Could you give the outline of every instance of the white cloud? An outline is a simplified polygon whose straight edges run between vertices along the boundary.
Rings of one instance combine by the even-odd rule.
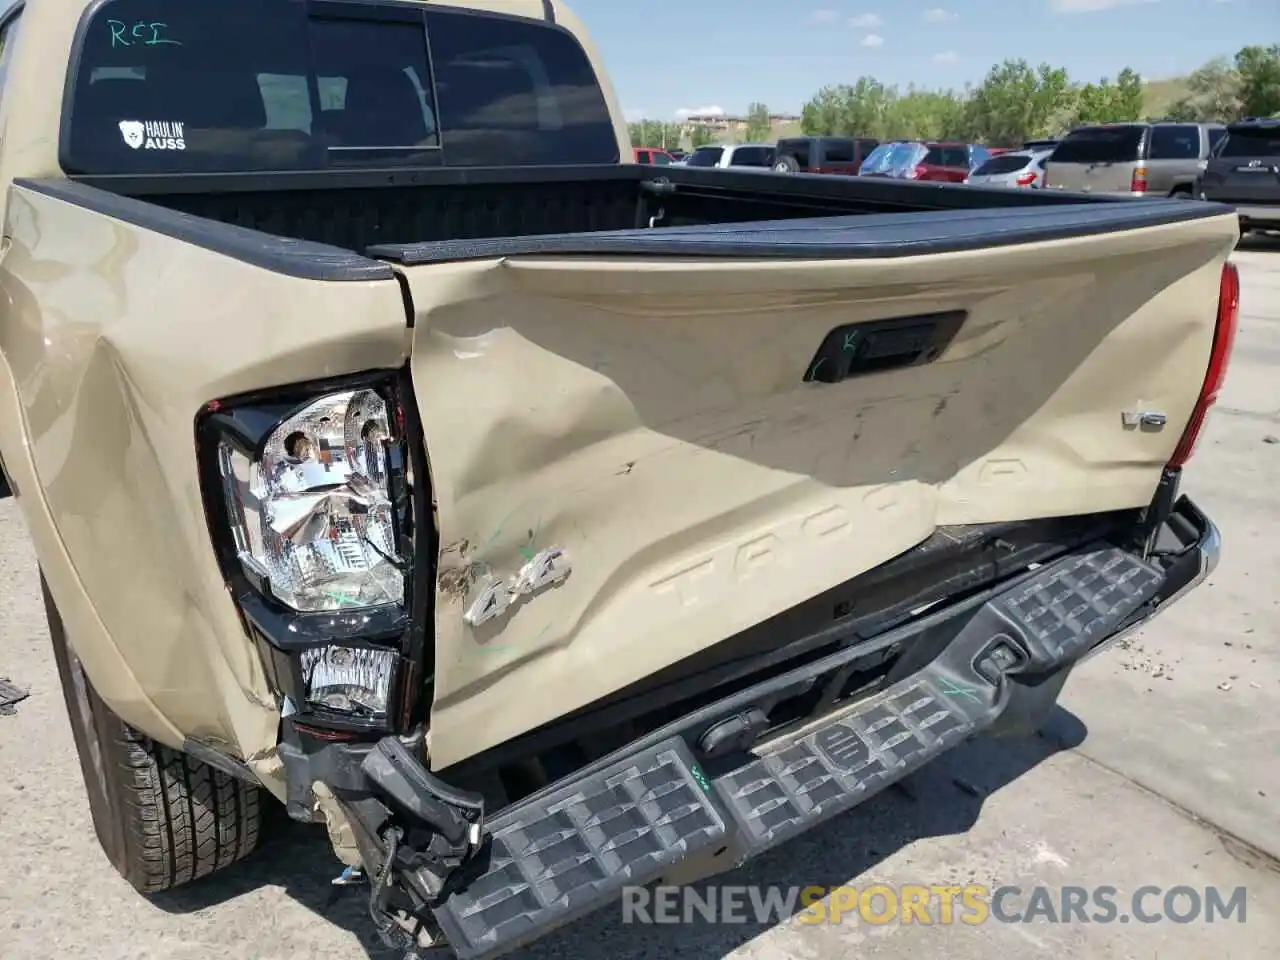
[[[874,13],[869,13],[851,17],[848,22],[852,28],[869,28],[881,25],[883,21],[879,15]]]
[[[1055,13],[1064,14],[1090,13],[1122,7],[1156,3],[1160,0],[1049,0],[1050,9]]]
[[[682,118],[692,116],[720,116],[724,115],[726,111],[721,107],[717,105],[701,106],[702,107],[688,108],[682,107],[675,111],[676,116]]]
[[[838,11],[831,9],[819,9],[811,13],[807,19],[808,23],[817,25],[824,24],[832,24],[838,22],[840,15]]]
[[[922,15],[923,21],[927,23],[943,23],[953,21],[959,19],[959,14],[939,7],[926,9]]]
[[[957,62],[959,58],[957,53],[953,51],[946,51],[935,54],[932,59],[936,63],[942,64],[949,63],[953,63]]]
[[[861,46],[874,48],[882,46],[885,42],[884,38],[877,34],[871,33],[864,37],[861,42]]]

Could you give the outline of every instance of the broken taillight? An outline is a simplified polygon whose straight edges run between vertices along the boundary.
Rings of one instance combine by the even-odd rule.
[[[1240,281],[1237,267],[1229,262],[1224,265],[1221,277],[1218,309],[1213,343],[1206,373],[1200,393],[1185,431],[1168,464],[1170,468],[1181,468],[1192,456],[1209,410],[1216,402],[1224,382],[1239,320]]]

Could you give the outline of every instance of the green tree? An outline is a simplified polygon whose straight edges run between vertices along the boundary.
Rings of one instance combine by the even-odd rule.
[[[903,94],[897,95],[887,102],[885,124],[883,132],[887,139],[958,139],[964,137],[964,101],[953,90],[938,91],[919,89],[912,86]]]
[[[1239,80],[1240,111],[1242,116],[1259,117],[1269,117],[1280,112],[1280,45],[1272,45],[1268,47],[1248,46],[1236,53],[1235,64]]]
[[[746,117],[745,139],[749,142],[759,142],[771,139],[772,127],[769,108],[764,103],[754,102],[749,105]]]
[[[1166,113],[1172,119],[1183,121],[1225,121],[1238,118],[1241,114],[1240,89],[1240,77],[1232,63],[1225,57],[1218,57],[1207,62],[1190,74],[1186,81],[1187,93],[1170,105]]]
[[[802,109],[802,130],[806,135],[883,136],[888,124],[890,106],[897,98],[896,90],[886,86],[872,77],[864,76],[857,79],[854,84],[822,88]]]
[[[1134,71],[1126,66],[1118,75],[1114,85],[1112,107],[1113,105],[1113,121],[1136,121],[1142,118],[1144,103],[1144,92],[1141,77]]]
[[[818,91],[803,107],[801,113],[801,131],[808,136],[822,136],[835,134],[840,123],[841,107],[843,100],[839,87],[827,86]]]
[[[690,144],[692,149],[709,145],[714,142],[714,133],[708,128],[701,125],[696,125],[691,128],[690,135]]]
[[[668,123],[661,121],[645,119],[628,124],[630,138],[633,147],[652,147],[673,148],[678,146],[683,138],[683,126],[677,123]]]
[[[972,137],[993,145],[1017,145],[1027,139],[1048,134],[1055,118],[1060,116],[1073,98],[1066,71],[1046,64],[1033,68],[1024,60],[1007,60],[992,67],[966,105],[966,127]]]

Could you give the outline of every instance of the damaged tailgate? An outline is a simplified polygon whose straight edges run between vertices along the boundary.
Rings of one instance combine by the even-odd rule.
[[[1154,201],[1034,210],[848,218],[375,249],[403,272],[414,310],[412,371],[436,500],[440,538],[435,615],[436,658],[429,748],[437,770],[601,698],[885,562],[926,538],[938,526],[1090,513],[1146,505],[1196,403],[1212,341],[1220,270],[1238,234],[1234,218],[1216,206]],[[1134,411],[1164,416],[1161,428],[1132,427]]]

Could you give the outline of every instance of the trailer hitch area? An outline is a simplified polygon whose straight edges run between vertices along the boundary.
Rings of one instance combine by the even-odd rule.
[[[345,802],[370,880],[370,913],[384,942],[391,948],[411,950],[434,938],[434,923],[429,909],[439,903],[453,875],[476,856],[483,843],[484,803],[481,795],[455,789],[431,774],[398,738],[391,735],[376,743],[360,764],[372,794]]]

